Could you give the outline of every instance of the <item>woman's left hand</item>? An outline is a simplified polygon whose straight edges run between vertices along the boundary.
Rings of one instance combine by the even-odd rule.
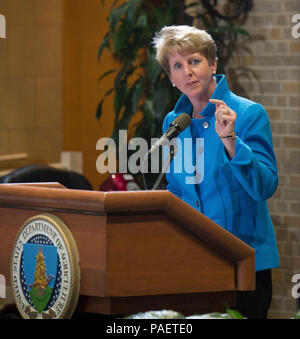
[[[216,116],[215,127],[216,132],[220,138],[221,137],[227,136],[233,133],[236,119],[236,114],[233,110],[228,107],[224,101],[217,99],[210,99],[209,101],[214,104],[216,105],[215,118]]]

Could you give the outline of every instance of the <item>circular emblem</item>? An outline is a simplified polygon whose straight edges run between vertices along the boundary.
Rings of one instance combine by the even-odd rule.
[[[69,229],[58,217],[48,214],[41,214],[28,219],[21,228],[16,237],[13,248],[11,260],[11,283],[14,297],[18,310],[23,318],[70,318],[74,311],[78,301],[80,284],[80,276],[79,257],[75,241]]]

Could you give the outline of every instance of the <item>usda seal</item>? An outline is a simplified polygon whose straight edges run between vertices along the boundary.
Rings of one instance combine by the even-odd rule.
[[[80,278],[79,257],[75,242],[71,233],[67,227],[58,217],[48,214],[41,214],[28,219],[20,229],[15,240],[11,260],[11,283],[15,301],[18,309],[23,318],[67,318],[71,317],[75,309],[79,296]]]

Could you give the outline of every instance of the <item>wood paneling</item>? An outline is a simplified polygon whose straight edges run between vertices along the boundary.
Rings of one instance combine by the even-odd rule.
[[[63,70],[64,75],[63,92],[64,127],[64,150],[69,151],[83,151],[83,173],[89,180],[95,189],[98,189],[100,184],[107,176],[99,174],[96,169],[96,160],[100,152],[96,150],[96,143],[99,138],[111,136],[114,121],[113,104],[113,97],[109,97],[103,108],[103,116],[99,122],[96,118],[96,110],[102,96],[113,84],[113,78],[108,78],[102,83],[98,85],[98,78],[105,71],[117,67],[117,62],[108,53],[104,52],[100,63],[98,63],[97,56],[100,43],[106,32],[108,23],[106,19],[110,5],[106,0],[106,6],[101,6],[101,1],[97,0],[81,1],[83,0],[64,0],[63,17],[64,24],[63,37]]]

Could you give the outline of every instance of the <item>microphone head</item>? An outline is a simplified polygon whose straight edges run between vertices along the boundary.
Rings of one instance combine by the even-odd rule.
[[[173,125],[175,127],[180,129],[180,131],[182,131],[186,128],[188,127],[191,122],[191,116],[186,113],[182,113],[173,121],[171,125]]]
[[[189,115],[185,113],[182,113],[171,123],[169,128],[166,132],[165,134],[166,138],[170,140],[173,138],[178,136],[178,134],[188,127],[191,122],[191,119]]]

